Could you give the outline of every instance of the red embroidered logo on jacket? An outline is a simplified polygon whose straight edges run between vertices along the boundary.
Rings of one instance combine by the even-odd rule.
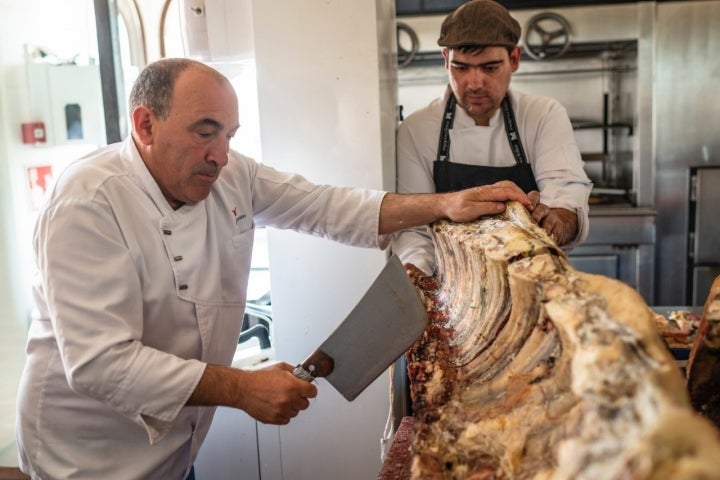
[[[242,219],[246,217],[246,216],[247,215],[243,214],[238,215],[237,210],[237,208],[236,207],[232,209],[232,213],[235,219],[236,224]]]

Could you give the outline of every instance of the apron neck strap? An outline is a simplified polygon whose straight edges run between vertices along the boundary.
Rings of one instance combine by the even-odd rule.
[[[506,94],[502,101],[501,106],[506,134],[514,157],[517,164],[525,164],[529,163],[525,154],[520,138],[515,117],[510,101],[509,94]],[[439,162],[449,161],[450,139],[449,132],[453,126],[457,101],[453,93],[451,91],[446,103],[442,119],[436,160]]]

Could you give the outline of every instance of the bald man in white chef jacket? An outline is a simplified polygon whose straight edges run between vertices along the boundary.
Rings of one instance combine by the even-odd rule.
[[[39,216],[34,236],[38,273],[33,290],[39,313],[30,326],[25,369],[19,390],[17,432],[21,469],[35,478],[72,479],[185,479],[192,474],[192,466],[218,405],[242,409],[260,422],[283,425],[305,408],[317,392],[315,385],[292,375],[293,366],[281,362],[256,371],[230,368],[243,319],[255,224],[295,230],[362,247],[386,248],[390,233],[406,227],[427,224],[439,218],[467,221],[503,211],[505,200],[518,200],[531,210],[534,205],[520,189],[508,182],[451,194],[406,195],[314,184],[297,175],[279,172],[229,149],[229,141],[238,129],[238,102],[229,80],[210,67],[187,59],[164,59],[143,69],[131,92],[130,105],[133,133],[126,141],[111,145],[75,162],[62,173]]]

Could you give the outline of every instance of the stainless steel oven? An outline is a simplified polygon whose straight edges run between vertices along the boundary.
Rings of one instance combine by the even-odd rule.
[[[720,166],[712,167],[698,167],[690,169],[690,173],[688,227],[688,300],[691,305],[703,305],[709,293],[710,287],[713,281],[720,273],[720,222],[718,222],[718,209],[720,205]]]

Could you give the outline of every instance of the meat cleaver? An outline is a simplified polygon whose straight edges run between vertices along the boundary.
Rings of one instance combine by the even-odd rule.
[[[353,400],[414,343],[426,328],[428,318],[422,301],[397,255],[393,255],[363,297],[339,326],[302,364],[297,366],[293,373],[297,377],[310,381],[323,376],[349,401]]]

